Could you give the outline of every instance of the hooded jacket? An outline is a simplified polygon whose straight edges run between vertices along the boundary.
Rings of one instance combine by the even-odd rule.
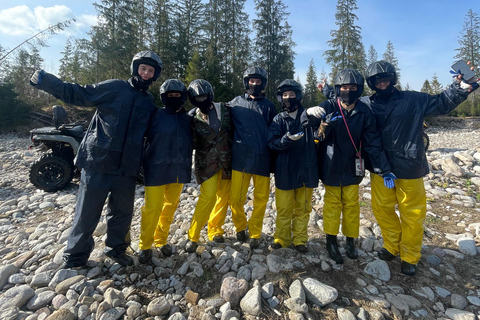
[[[420,178],[429,173],[428,165],[423,142],[423,122],[425,117],[446,114],[454,109],[467,98],[469,92],[460,88],[458,82],[454,81],[448,89],[437,95],[431,95],[424,93],[409,91],[399,91],[395,87],[392,95],[388,101],[381,100],[377,93],[369,97],[363,97],[362,101],[368,104],[376,118],[377,130],[381,133],[384,150],[392,169],[397,178],[404,179],[415,179]]]
[[[47,92],[69,104],[87,107],[96,107],[96,112],[93,117],[82,141],[75,159],[75,165],[80,168],[109,174],[131,176],[138,176],[141,162],[144,138],[148,125],[156,109],[152,96],[149,92],[141,91],[133,87],[131,82],[122,80],[109,80],[96,84],[83,86],[73,83],[63,82],[53,75],[46,73],[41,83],[36,85],[37,88]]]
[[[318,186],[319,173],[318,172],[318,162],[312,128],[303,128],[300,115],[305,111],[303,107],[299,106],[295,120],[288,115],[287,111],[283,111],[275,116],[270,126],[270,130],[272,137],[268,144],[271,149],[275,151],[275,162],[274,171],[276,188],[283,190],[290,190],[299,188],[304,186],[308,188],[314,188]],[[294,141],[285,136],[288,131],[292,134],[304,132],[304,136],[298,140]]]
[[[376,173],[385,173],[390,171],[390,166],[382,149],[382,145],[380,133],[377,130],[374,116],[367,105],[358,100],[355,106],[349,113],[343,108],[343,113],[349,129],[352,139],[349,134],[343,118],[338,120],[323,141],[318,144],[318,151],[320,178],[325,185],[334,186],[345,186],[359,184],[364,177],[356,175],[355,161],[357,152],[352,142],[353,138],[357,150],[361,148],[362,159],[368,154]],[[325,110],[327,115],[337,111],[340,115],[339,102],[335,99],[331,99],[323,102],[321,105]],[[310,117],[305,125],[318,128],[319,120],[314,117]]]
[[[233,134],[233,125],[230,113],[230,109],[226,107],[224,103],[214,103],[215,108],[220,121],[220,128],[218,134],[215,131],[209,124],[207,118],[201,113],[199,108],[190,109],[189,115],[193,116],[192,124],[193,146],[195,150],[195,175],[198,183],[200,184],[212,177],[220,170],[222,170],[223,179],[231,179],[231,153]]]
[[[183,108],[179,112],[175,112],[168,108],[161,108],[156,111],[151,127],[147,133],[147,138],[145,146],[145,155],[143,163],[145,186],[159,186],[174,183],[189,183],[191,180],[192,156],[192,142],[191,125],[192,117],[187,114]]]
[[[232,148],[232,169],[240,172],[269,177],[271,170],[270,164],[271,158],[271,152],[267,144],[270,139],[270,134],[269,127],[277,112],[275,107],[271,101],[263,96],[252,98],[247,93],[238,96],[227,104],[230,108],[234,125],[234,138]]]

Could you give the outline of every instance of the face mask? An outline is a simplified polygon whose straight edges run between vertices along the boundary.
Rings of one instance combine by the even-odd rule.
[[[288,112],[292,112],[298,109],[298,103],[296,98],[282,98],[283,110],[287,111]]]
[[[340,97],[341,101],[348,105],[350,105],[354,103],[360,96],[360,92],[358,91],[353,91],[347,90],[349,91],[342,91],[341,89],[340,93]]]
[[[208,114],[208,113],[211,108],[211,102],[208,98],[207,100],[200,102],[196,102],[194,105],[200,109],[203,114]]]
[[[142,80],[144,79],[138,75],[137,75],[132,78],[132,82],[133,86],[137,89],[146,91],[149,87],[153,81],[153,79],[146,80]]]
[[[248,93],[253,96],[257,97],[258,96],[261,94],[262,89],[261,85],[253,85],[249,84],[249,86]]]
[[[384,90],[378,89],[379,88],[375,88],[375,92],[383,99],[389,99],[393,92],[393,89],[394,87],[392,83],[390,83],[388,87]]]
[[[181,109],[183,105],[183,98],[181,97],[166,97],[166,107],[176,112],[177,111]]]

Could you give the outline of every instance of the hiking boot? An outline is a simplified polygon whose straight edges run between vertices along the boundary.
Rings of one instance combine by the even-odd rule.
[[[414,276],[416,272],[416,265],[412,264],[409,263],[405,261],[401,261],[401,272],[409,276]]]
[[[149,262],[150,262],[152,255],[152,250],[150,249],[146,249],[148,250],[141,250],[139,254],[138,259],[141,264],[145,264]]]
[[[252,238],[249,243],[251,249],[257,249],[259,247],[260,243],[260,239],[256,239]]]
[[[224,237],[221,235],[217,235],[213,237],[213,241],[219,243],[224,243],[225,241]]]
[[[349,237],[347,237],[346,244],[346,253],[349,259],[357,259],[358,255],[358,251],[355,247],[355,243],[354,240],[356,239]]]
[[[167,257],[171,256],[173,252],[172,247],[168,244],[165,245],[161,247],[160,246],[160,250],[165,257]]]
[[[105,255],[117,263],[124,267],[133,265],[134,263],[133,258],[129,256],[124,252],[120,253],[118,253],[113,250],[109,251],[105,254]]]
[[[189,253],[194,253],[196,250],[198,246],[197,242],[196,242],[189,240],[186,245],[185,248],[185,250]]]
[[[307,247],[303,244],[298,244],[300,245],[295,245],[295,249],[301,253],[306,253],[308,251]]]
[[[275,242],[270,245],[271,249],[276,250],[282,248],[282,245],[279,243]]]
[[[237,241],[244,242],[248,239],[247,238],[246,232],[244,229],[243,231],[237,232],[236,238],[237,236]]]
[[[390,253],[386,248],[382,248],[381,250],[377,252],[378,257],[382,260],[386,261],[390,261],[396,258],[396,256]]]
[[[326,247],[330,258],[334,260],[337,264],[343,264],[343,258],[339,250],[337,240],[337,236],[335,235],[331,235],[327,234],[327,242]]]

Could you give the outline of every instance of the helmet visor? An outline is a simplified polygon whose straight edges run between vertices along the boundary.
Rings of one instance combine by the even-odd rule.
[[[383,83],[392,82],[394,79],[394,74],[390,73],[384,73],[376,75],[373,78],[373,84],[376,85]]]
[[[206,95],[198,95],[200,96],[196,96],[194,97],[195,101],[200,102],[206,101],[208,98],[208,96]]]

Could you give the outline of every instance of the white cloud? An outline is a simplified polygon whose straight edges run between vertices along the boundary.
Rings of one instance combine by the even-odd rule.
[[[0,11],[0,34],[4,34],[10,36],[19,36],[30,35],[36,29],[35,24],[36,18],[32,11],[26,6],[22,5]]]

